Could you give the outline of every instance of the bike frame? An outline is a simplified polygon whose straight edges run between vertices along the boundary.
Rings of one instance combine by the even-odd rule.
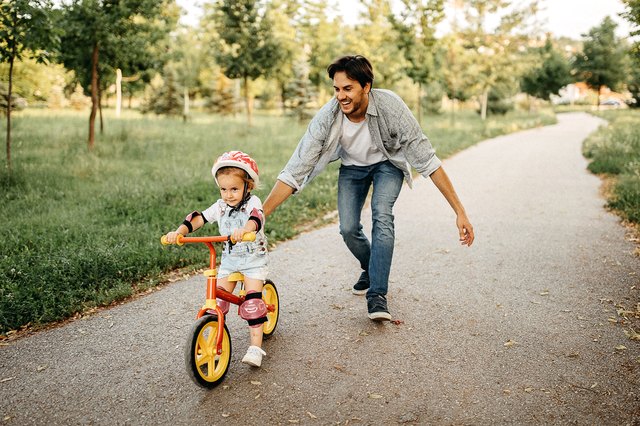
[[[225,316],[217,303],[218,298],[239,306],[245,301],[245,297],[244,290],[241,290],[240,295],[236,295],[217,285],[217,256],[214,243],[222,243],[230,240],[229,236],[186,237],[179,234],[175,244],[181,245],[188,243],[203,243],[209,248],[209,268],[202,273],[206,278],[206,296],[205,303],[198,313],[196,318],[198,319],[207,314],[215,314],[218,319],[218,331],[216,341],[216,351],[219,356],[222,352],[222,344]],[[244,276],[237,272],[230,275],[228,279],[231,282],[244,281]],[[255,238],[255,234],[246,234],[242,241],[251,241]],[[276,307],[272,304],[267,304],[267,312],[273,312]]]

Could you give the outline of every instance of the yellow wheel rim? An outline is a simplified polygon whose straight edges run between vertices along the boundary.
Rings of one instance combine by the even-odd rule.
[[[263,299],[266,304],[271,304],[275,307],[274,311],[267,313],[267,322],[264,323],[263,328],[263,333],[268,334],[272,333],[277,323],[279,309],[279,305],[278,296],[275,288],[271,283],[266,283],[263,288]]]
[[[217,321],[210,321],[204,325],[198,334],[193,353],[196,368],[198,373],[202,379],[208,382],[215,382],[224,376],[230,361],[230,340],[227,332],[223,330],[222,348],[222,352],[219,356],[216,352],[216,342],[218,323]]]

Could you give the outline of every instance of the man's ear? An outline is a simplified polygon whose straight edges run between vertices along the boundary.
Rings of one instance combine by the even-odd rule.
[[[364,91],[366,94],[370,94],[369,93],[371,89],[371,83],[369,82],[365,84]]]

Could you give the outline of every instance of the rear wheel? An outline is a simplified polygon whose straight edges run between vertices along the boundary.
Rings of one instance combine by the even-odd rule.
[[[272,280],[267,279],[263,287],[263,300],[268,305],[272,305],[276,308],[271,312],[267,312],[267,321],[263,325],[263,334],[264,338],[268,338],[275,332],[279,317],[279,296],[275,285]]]
[[[206,388],[213,388],[220,384],[224,378],[228,370],[230,363],[232,347],[228,329],[225,323],[223,328],[222,347],[222,353],[218,355],[216,349],[216,345],[219,323],[217,317],[213,315],[205,315],[198,320],[194,325],[186,347],[185,355],[186,367],[188,372],[196,384]]]

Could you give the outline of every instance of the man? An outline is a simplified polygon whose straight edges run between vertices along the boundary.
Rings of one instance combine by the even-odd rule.
[[[292,194],[299,191],[331,161],[341,159],[338,183],[338,205],[340,232],[348,248],[360,263],[362,272],[352,291],[356,294],[366,294],[369,318],[378,321],[391,320],[386,298],[395,238],[393,208],[405,179],[410,186],[412,179],[410,166],[425,177],[430,177],[456,213],[460,240],[463,245],[471,246],[474,239],[473,228],[459,199],[432,146],[409,109],[398,95],[388,90],[372,89],[374,76],[370,62],[362,56],[343,56],[329,66],[327,71],[333,82],[335,97],[321,108],[310,123],[306,132],[263,205],[264,213],[269,215]],[[373,185],[371,204],[373,224],[371,243],[362,231],[361,214],[368,192]]]

